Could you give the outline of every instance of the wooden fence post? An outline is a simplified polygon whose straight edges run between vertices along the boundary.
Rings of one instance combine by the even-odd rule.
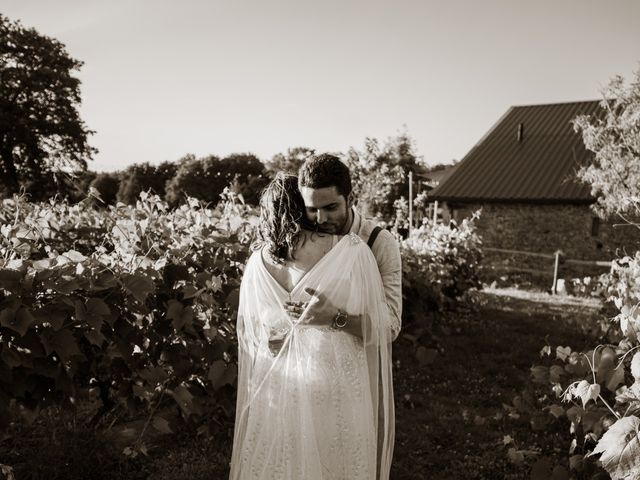
[[[408,232],[410,238],[412,230],[413,224],[413,172],[409,170],[409,223]]]
[[[552,294],[557,294],[557,290],[558,270],[559,264],[560,250],[555,251],[555,258],[554,273],[553,277]]]

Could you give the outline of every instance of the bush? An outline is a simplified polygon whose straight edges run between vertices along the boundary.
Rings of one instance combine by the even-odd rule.
[[[426,319],[429,312],[438,313],[453,307],[472,289],[480,287],[478,276],[481,258],[481,241],[476,232],[475,221],[480,214],[476,213],[472,218],[463,220],[459,226],[454,221],[448,225],[426,222],[420,228],[412,230],[411,235],[400,243],[403,262],[403,296],[406,308],[403,322],[410,324]]]
[[[0,247],[0,418],[7,420],[7,411],[32,417],[51,404],[74,411],[77,400],[101,399],[106,409],[113,407],[128,415],[149,415],[150,427],[160,433],[175,432],[183,423],[212,425],[233,417],[236,372],[235,321],[240,280],[252,233],[253,212],[226,193],[217,210],[208,209],[194,199],[173,211],[156,196],[142,195],[135,206],[120,205],[97,211],[88,203],[72,206],[61,204],[29,204],[18,198],[3,202],[0,215],[3,222]],[[92,233],[83,239],[72,237],[76,230]],[[68,248],[76,244],[83,252]]]

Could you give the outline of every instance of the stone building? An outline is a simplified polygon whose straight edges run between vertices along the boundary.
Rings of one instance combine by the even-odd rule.
[[[553,260],[543,257],[499,250],[507,250],[552,255],[558,250],[562,251],[565,259],[588,261],[609,261],[626,251],[630,253],[640,249],[640,229],[628,226],[613,226],[622,222],[600,220],[591,209],[594,199],[590,194],[590,188],[577,180],[575,174],[580,165],[592,159],[592,154],[586,150],[579,134],[574,131],[571,121],[580,114],[597,114],[600,108],[598,101],[511,107],[461,161],[456,171],[430,194],[430,200],[439,202],[443,208],[445,222],[450,218],[457,220],[470,216],[472,212],[482,209],[477,225],[483,240],[487,279],[504,275],[529,278],[546,284],[553,275]],[[568,263],[561,266],[561,276],[569,278],[602,273],[603,268],[591,265]]]

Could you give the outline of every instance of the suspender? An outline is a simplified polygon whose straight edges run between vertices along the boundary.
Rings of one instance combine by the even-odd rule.
[[[379,233],[382,229],[381,227],[377,226],[372,230],[372,231],[369,238],[367,242],[367,244],[371,249]]]

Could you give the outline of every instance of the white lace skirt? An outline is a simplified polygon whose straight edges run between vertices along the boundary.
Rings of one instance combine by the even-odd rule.
[[[253,366],[256,378],[262,378],[261,385],[255,384],[247,414],[246,433],[241,443],[238,457],[240,480],[375,480],[377,440],[365,353],[360,340],[348,334],[327,329],[298,328],[277,360],[265,354],[258,355]]]

